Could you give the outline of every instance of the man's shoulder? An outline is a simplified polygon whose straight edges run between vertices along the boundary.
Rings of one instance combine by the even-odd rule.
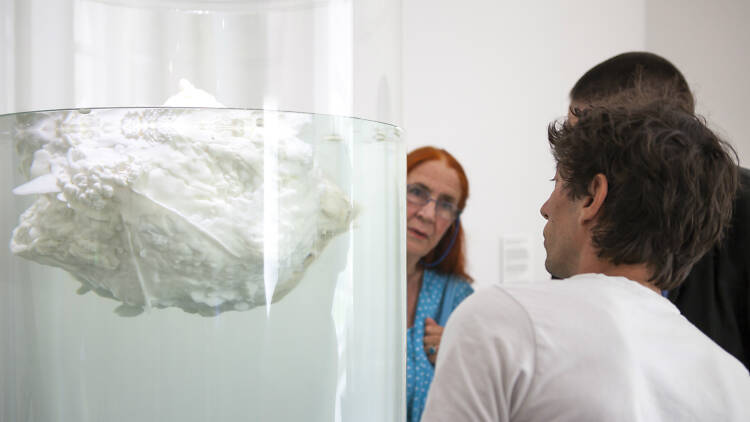
[[[451,316],[451,320],[456,320],[463,325],[480,326],[516,325],[520,321],[528,320],[528,314],[523,305],[519,302],[507,291],[502,286],[496,285],[492,285],[479,288],[459,305]]]
[[[741,167],[739,167],[739,188],[737,192],[736,205],[736,212],[743,212],[747,213],[750,206],[750,169]],[[735,213],[735,221],[737,217],[744,218],[748,218],[747,214],[740,216]]]
[[[509,359],[518,361],[527,358],[520,356],[511,358],[510,349],[516,352],[523,350],[533,354],[536,342],[536,336],[533,322],[525,308],[500,286],[493,285],[477,289],[475,293],[467,297],[456,309],[451,316],[446,326],[447,341],[457,347],[475,348],[480,346],[491,351],[503,350],[502,356],[496,356],[505,360]]]
[[[746,258],[746,250],[750,243],[750,169],[739,167],[739,186],[735,200],[731,223],[722,242],[716,245],[714,249],[716,254],[725,257],[715,262],[722,262],[727,261],[738,267],[747,266],[748,262]],[[715,259],[709,254],[702,258],[700,262]]]
[[[529,316],[534,323],[561,325],[571,324],[575,326],[589,320],[599,320],[603,326],[607,324],[617,324],[617,319],[628,315],[636,307],[643,307],[667,314],[678,314],[677,309],[664,298],[652,290],[634,281],[621,277],[616,277],[599,274],[583,274],[560,280],[547,280],[533,283],[511,284],[501,287]]]
[[[633,282],[622,277],[614,277],[601,274],[580,274],[565,279],[543,280],[532,282],[502,284],[500,288],[519,301],[551,301],[585,299],[588,295],[609,295],[621,288],[631,288]]]
[[[750,169],[742,167],[739,167],[739,182],[738,199],[743,200],[750,200]]]
[[[481,313],[489,316],[500,314],[528,315],[540,310],[546,312],[568,308],[580,309],[585,306],[593,309],[604,308],[616,302],[629,302],[642,299],[652,301],[657,294],[633,281],[620,277],[613,277],[600,274],[583,274],[561,280],[544,280],[533,282],[497,284],[480,288],[472,295],[467,298],[457,310],[466,313]]]
[[[582,278],[568,283],[564,280],[545,280],[536,282],[497,284],[480,287],[471,295],[466,298],[456,309],[451,317],[464,326],[484,326],[486,322],[491,322],[488,326],[512,328],[533,329],[534,321],[538,319],[539,313],[547,314],[550,310],[557,309],[561,303],[573,308],[584,306],[579,300],[587,290],[587,278]]]

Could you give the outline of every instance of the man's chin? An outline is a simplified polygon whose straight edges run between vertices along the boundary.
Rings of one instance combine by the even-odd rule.
[[[551,275],[551,279],[561,279],[568,278],[557,274],[560,274],[560,272],[555,270],[554,266],[550,265],[548,261],[546,259],[545,264],[545,268],[550,275]]]

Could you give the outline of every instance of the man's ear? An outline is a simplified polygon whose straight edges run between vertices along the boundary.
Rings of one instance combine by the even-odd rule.
[[[608,183],[605,175],[600,173],[594,176],[588,187],[588,195],[584,200],[580,215],[580,220],[583,224],[594,220],[603,205],[608,193]]]

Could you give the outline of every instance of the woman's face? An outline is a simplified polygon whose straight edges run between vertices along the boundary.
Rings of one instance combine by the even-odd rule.
[[[433,200],[422,206],[407,202],[407,254],[413,259],[420,259],[432,251],[453,222],[453,218],[446,218],[436,213],[436,202]],[[433,160],[420,164],[407,174],[407,185],[419,185],[428,191],[432,199],[447,201],[457,204],[462,194],[458,173],[441,161]]]

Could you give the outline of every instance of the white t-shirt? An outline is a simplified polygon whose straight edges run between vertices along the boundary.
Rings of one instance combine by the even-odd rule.
[[[608,421],[750,421],[750,374],[740,362],[722,349],[685,319],[674,305],[656,292],[626,278],[584,274],[564,280],[490,287],[476,292],[461,304],[449,319],[441,344],[435,375],[421,422],[450,421]]]

